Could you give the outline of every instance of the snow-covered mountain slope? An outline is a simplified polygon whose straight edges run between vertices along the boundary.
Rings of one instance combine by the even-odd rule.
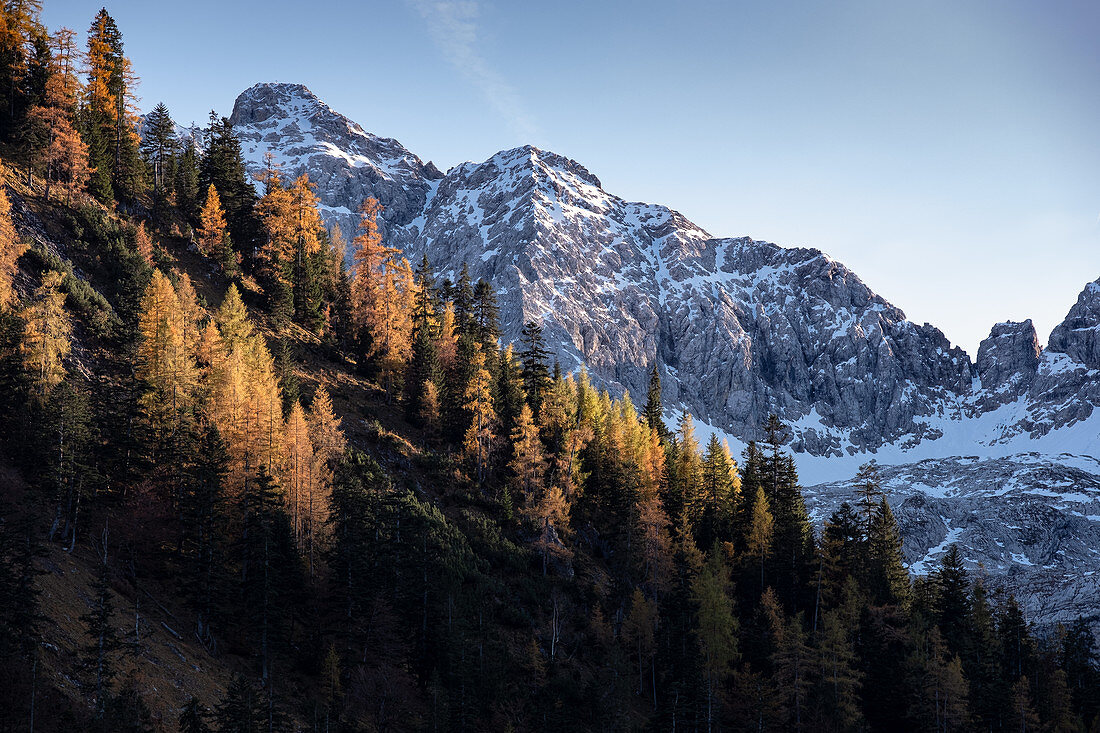
[[[900,501],[925,495],[928,526],[960,528],[964,510],[988,545],[1009,537],[980,519],[985,511],[1005,512],[1034,493],[991,494],[982,487],[999,476],[1023,486],[1076,455],[1068,481],[1088,485],[1100,475],[1100,386],[1100,280],[1086,285],[1076,304],[1042,349],[1031,322],[996,324],[973,360],[933,326],[915,324],[840,263],[815,249],[792,249],[747,238],[715,238],[679,213],[660,205],[628,202],[604,190],[598,178],[574,160],[529,146],[500,152],[482,163],[464,163],[443,174],[392,139],[376,137],[323,103],[301,85],[258,84],[238,97],[231,118],[253,172],[259,173],[269,152],[290,176],[305,171],[318,185],[325,218],[353,236],[358,205],[370,195],[384,203],[383,234],[415,260],[425,253],[441,275],[453,276],[463,264],[498,287],[505,340],[514,340],[526,319],[541,320],[550,347],[566,370],[585,365],[598,383],[643,400],[651,367],[659,365],[670,416],[686,409],[695,415],[701,429],[719,432],[737,443],[757,438],[762,420],[772,411],[792,425],[792,445],[807,486],[848,479],[871,456],[896,471],[890,481],[916,487]],[[1045,532],[1055,514],[1083,537],[1089,537],[1100,512],[1053,500],[1018,524]],[[918,478],[932,469],[971,498],[961,503],[920,489]],[[947,536],[916,537],[913,523],[906,541],[919,571],[935,560],[924,556]],[[1050,560],[1026,553],[1033,566],[1008,556],[980,555],[974,541],[967,545],[987,567],[1044,568]],[[1064,575],[1100,570],[1100,559],[1081,548],[1068,550]],[[1100,591],[1090,584],[1092,604],[1100,608]],[[825,497],[834,489],[814,486]]]
[[[481,164],[465,163],[443,175],[394,140],[375,136],[328,107],[300,84],[258,84],[238,97],[231,117],[253,173],[260,171],[269,152],[290,176],[305,170],[317,183],[327,219],[353,234],[357,206],[369,195],[384,203],[385,236],[415,259],[425,252],[440,272],[453,275],[465,262],[475,277],[488,277],[500,289],[505,339],[515,338],[525,319],[541,319],[551,346],[566,369],[584,364],[603,384],[642,395],[653,363],[661,367],[668,403],[686,409],[721,431],[744,440],[756,438],[761,420],[773,411],[795,424],[794,449],[813,455],[843,455],[890,446],[908,448],[939,439],[965,424],[966,440],[993,446],[1023,435],[1037,439],[1087,418],[1098,400],[1096,371],[1100,364],[1100,285],[1092,284],[1041,354],[1031,324],[998,324],[980,350],[977,365],[933,327],[906,321],[904,313],[873,292],[849,269],[815,249],[790,249],[750,239],[716,239],[677,212],[658,205],[627,202],[603,190],[599,179],[575,161],[529,146],[501,152]]]
[[[317,186],[326,222],[339,224],[351,239],[359,220],[358,211],[367,191],[384,205],[386,222],[405,224],[421,212],[434,182],[443,176],[431,162],[424,163],[395,140],[376,136],[367,132],[358,124],[335,112],[301,84],[257,84],[244,92],[236,100],[230,119],[239,138],[248,169],[254,175],[269,167],[264,155],[270,154],[287,179],[306,172]]]
[[[991,584],[1009,588],[1035,618],[1052,621],[1096,614],[1100,588],[1100,460],[1094,457],[1026,453],[991,459],[968,456],[926,460],[912,464],[882,467],[883,485],[903,533],[903,551],[913,573],[923,574],[933,571],[949,546],[956,543],[972,572],[986,574]],[[854,501],[854,490],[849,480],[815,486],[807,492],[807,505],[817,523],[822,521],[844,501]]]

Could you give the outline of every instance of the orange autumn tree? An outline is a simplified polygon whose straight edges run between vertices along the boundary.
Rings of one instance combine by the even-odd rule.
[[[65,309],[65,294],[60,288],[66,276],[62,273],[50,270],[46,273],[27,306],[21,313],[25,326],[21,350],[25,367],[31,380],[33,396],[41,402],[45,402],[53,388],[62,382],[66,375],[64,360],[70,352],[73,326],[71,317]]]
[[[304,508],[306,551],[311,577],[313,576],[316,551],[327,545],[328,537],[326,521],[328,517],[335,469],[347,447],[346,439],[340,426],[342,420],[335,416],[331,399],[326,389],[319,387],[315,394],[307,418],[308,431],[313,451],[313,458],[311,492],[306,498],[306,504]]]
[[[135,231],[134,238],[134,249],[150,267],[154,267],[153,252],[154,246],[151,238],[145,227],[144,222],[141,222]]]
[[[411,267],[405,258],[399,258],[400,250],[383,244],[377,220],[381,207],[375,198],[367,198],[361,208],[360,234],[353,240],[354,271],[351,286],[352,315],[362,345],[361,356],[378,370],[384,386],[391,397],[398,388],[400,378],[412,354],[412,319],[416,288]]]
[[[285,469],[283,480],[294,538],[299,550],[303,549],[311,517],[309,513],[311,499],[315,492],[315,453],[309,433],[308,423],[300,402],[295,401],[286,420]]]
[[[92,164],[96,170],[90,186],[91,191],[104,202],[116,196],[131,200],[143,191],[145,170],[139,152],[137,101],[134,92],[138,82],[129,59],[123,53],[122,33],[106,9],[100,9],[88,32],[84,64],[87,83],[84,87],[82,103],[87,122],[82,128],[89,136],[86,141],[92,151]]]
[[[543,511],[543,482],[546,465],[539,428],[535,422],[530,407],[524,402],[518,415],[511,436],[513,456],[508,466],[512,474],[513,485],[523,502],[522,514],[532,521],[541,524],[545,518]]]
[[[26,251],[27,246],[19,237],[15,229],[11,215],[11,205],[6,193],[0,184],[0,312],[14,305],[17,301],[14,285],[14,280],[17,270],[17,259]],[[7,174],[6,168],[0,162],[0,181],[6,180]]]
[[[234,250],[219,195],[214,184],[209,184],[206,199],[201,211],[197,245],[201,254],[217,261],[227,275],[232,276],[238,272],[240,257]]]
[[[198,369],[187,343],[187,326],[183,309],[176,291],[169,280],[158,270],[154,270],[152,279],[142,299],[139,320],[140,337],[135,372],[146,385],[146,391],[141,400],[141,405],[156,447],[174,451],[180,448],[182,435],[194,419],[198,388]]]
[[[203,333],[200,345],[201,357],[208,371],[207,414],[225,440],[230,460],[226,484],[229,495],[235,498],[240,496],[261,466],[274,476],[282,475],[285,437],[281,403],[282,398],[275,373],[274,362],[261,334],[256,333],[235,285],[231,285],[214,319],[218,328]]]
[[[79,55],[74,42],[75,32],[63,27],[50,37],[51,55],[44,96],[40,103],[30,108],[27,113],[27,131],[36,149],[32,164],[44,178],[46,185],[46,198],[50,196],[51,183],[58,183],[65,191],[67,201],[71,201],[73,193],[83,189],[91,173],[88,161],[88,148],[73,126],[73,115],[80,86],[74,64]]]
[[[305,299],[308,295],[308,289],[303,289],[309,269],[309,259],[321,250],[322,221],[317,207],[319,200],[315,192],[316,187],[304,173],[288,186],[283,185],[277,168],[271,165],[261,178],[265,185],[265,193],[256,206],[256,213],[268,235],[259,255],[265,273],[275,292],[270,294],[273,300],[273,309],[282,316],[287,316],[292,308],[300,321],[308,309]]]
[[[493,427],[496,417],[492,402],[492,378],[486,367],[484,355],[479,345],[475,345],[470,365],[471,377],[465,393],[466,409],[471,416],[471,421],[464,438],[463,447],[465,457],[473,465],[478,486],[484,486],[488,473],[488,466],[493,437]]]

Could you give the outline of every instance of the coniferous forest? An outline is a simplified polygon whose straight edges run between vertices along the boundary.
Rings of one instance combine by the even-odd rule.
[[[1012,596],[988,586],[953,547],[931,575],[911,578],[903,561],[899,531],[873,462],[860,469],[857,492],[819,528],[809,521],[784,424],[773,416],[742,456],[715,438],[702,444],[687,413],[669,430],[656,368],[644,406],[613,395],[553,363],[537,321],[527,323],[518,342],[502,345],[494,285],[461,272],[445,279],[427,258],[412,264],[380,234],[380,203],[366,199],[355,233],[324,227],[309,174],[292,177],[272,164],[260,181],[250,181],[231,124],[213,112],[206,127],[181,135],[163,103],[139,120],[124,33],[105,8],[90,16],[87,46],[77,47],[73,30],[42,26],[40,0],[15,0],[0,10],[0,677],[0,730],[9,731],[707,731],[1100,731],[1100,662],[1090,623],[1036,628]]]

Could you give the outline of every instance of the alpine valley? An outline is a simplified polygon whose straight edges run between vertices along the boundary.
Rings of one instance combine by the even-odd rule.
[[[675,211],[657,204],[628,202],[604,190],[599,179],[576,161],[530,146],[502,151],[482,163],[463,163],[444,173],[392,139],[374,136],[297,84],[257,84],[238,96],[230,118],[250,172],[257,175],[273,161],[287,174],[306,172],[317,185],[323,218],[346,233],[356,232],[359,204],[369,196],[381,201],[383,237],[415,263],[425,254],[439,273],[454,278],[463,266],[497,286],[504,343],[517,340],[525,321],[540,320],[547,343],[564,371],[586,368],[596,383],[641,402],[655,364],[662,380],[667,421],[672,425],[687,411],[703,430],[728,438],[735,456],[748,441],[761,439],[761,425],[771,412],[789,424],[810,512],[818,523],[853,494],[851,480],[859,464],[876,459],[902,531],[911,572],[929,573],[950,544],[957,543],[969,567],[1009,586],[1039,622],[1094,614],[1100,605],[1100,327],[1100,279],[1085,285],[1070,312],[1042,346],[1031,321],[994,324],[974,359],[930,324],[914,324],[841,263],[816,249],[790,248],[751,238],[716,238]]]

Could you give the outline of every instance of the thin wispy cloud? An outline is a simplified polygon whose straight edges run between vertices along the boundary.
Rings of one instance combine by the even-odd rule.
[[[524,107],[517,91],[487,62],[478,49],[482,39],[478,21],[480,10],[479,4],[472,0],[405,0],[425,22],[431,39],[447,61],[461,73],[481,94],[490,105],[510,126],[517,135],[526,142],[538,142],[542,140],[542,134]]]

